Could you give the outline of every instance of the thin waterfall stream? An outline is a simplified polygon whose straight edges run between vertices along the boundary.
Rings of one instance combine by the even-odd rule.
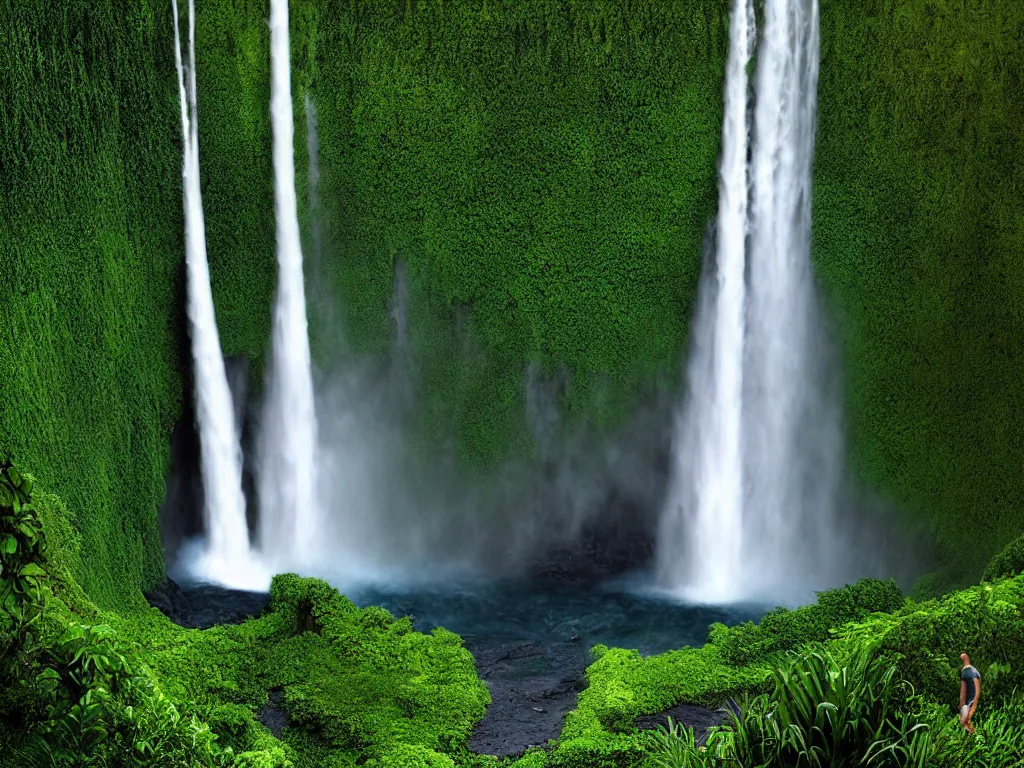
[[[313,556],[317,510],[315,487],[317,430],[300,237],[295,183],[293,102],[292,98],[287,0],[272,0],[270,17],[271,39],[271,104],[276,225],[277,231],[278,286],[273,315],[272,346],[260,442],[260,545],[265,557],[276,564],[291,567],[308,563]]]
[[[754,38],[754,14],[752,0],[733,0],[726,82],[722,156],[719,169],[720,200],[715,242],[716,258],[712,270],[706,270],[695,326],[696,341],[691,351],[688,375],[690,395],[677,421],[674,451],[675,470],[669,511],[662,518],[658,567],[661,578],[673,585],[699,583],[702,597],[713,602],[730,598],[734,589],[735,565],[743,548],[742,396],[746,292],[745,277],[745,243],[747,231],[748,177],[747,65],[751,57]]]
[[[254,561],[251,553],[242,485],[242,455],[235,415],[217,328],[207,254],[199,172],[194,1],[189,0],[187,77],[181,49],[177,0],[173,0],[175,57],[180,97],[183,147],[183,188],[186,239],[187,287],[187,309],[194,366],[194,388],[204,496],[205,548],[193,567],[201,578],[235,588],[264,588],[268,578]]]

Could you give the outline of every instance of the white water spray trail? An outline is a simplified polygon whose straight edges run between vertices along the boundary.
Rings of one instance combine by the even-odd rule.
[[[300,237],[295,186],[293,105],[290,77],[288,0],[271,0],[271,106],[275,184],[275,206],[279,276],[273,323],[272,349],[261,435],[260,507],[260,540],[265,555],[278,565],[301,566],[309,563],[316,553],[313,548],[317,518],[315,488],[317,434]]]
[[[821,588],[838,567],[836,519],[843,458],[840,394],[829,387],[828,344],[824,336],[810,256],[812,164],[815,140],[819,54],[818,0],[773,0],[765,6],[765,33],[759,57],[752,166],[749,332],[746,361],[751,385],[745,395],[749,434],[747,445],[749,533],[759,543],[745,554],[745,570],[751,580],[756,573],[762,589],[773,595],[793,594],[796,584]]]
[[[715,232],[716,257],[713,268],[705,270],[690,359],[687,400],[675,424],[672,476],[666,511],[662,514],[657,563],[659,581],[672,587],[696,589],[695,598],[717,601],[732,599],[736,587],[734,567],[742,549],[743,533],[741,431],[745,292],[744,278],[747,205],[748,89],[746,68],[751,56],[754,34],[754,15],[751,0],[734,0],[730,24],[730,44],[726,78],[722,157],[719,170],[719,212]]]
[[[189,4],[188,54],[187,83],[182,58],[177,1],[173,0],[175,56],[180,96],[183,144],[183,174],[187,275],[187,306],[194,366],[196,412],[200,442],[202,476],[205,496],[204,511],[207,539],[200,561],[194,565],[198,577],[236,588],[264,588],[265,578],[251,556],[242,485],[242,458],[234,409],[217,330],[206,248],[199,171],[195,60],[195,17],[193,0]]]
[[[747,66],[753,50],[754,14],[750,0],[734,0],[731,17],[714,267],[707,264],[694,329],[694,343],[689,362],[687,401],[676,425],[671,490],[662,516],[656,571],[661,584],[692,599],[719,603],[807,591],[823,576],[822,559],[841,468],[842,443],[838,414],[825,385],[810,256],[810,202],[818,62],[818,0],[766,0],[764,33],[758,57],[753,145],[748,169]]]

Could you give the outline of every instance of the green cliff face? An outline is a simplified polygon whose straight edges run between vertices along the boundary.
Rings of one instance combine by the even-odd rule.
[[[425,433],[451,432],[468,467],[484,468],[528,447],[521,379],[527,362],[574,372],[566,403],[573,417],[614,424],[654,381],[677,382],[697,282],[702,237],[715,208],[727,2],[656,3],[567,0],[444,2],[297,0],[292,3],[297,162],[305,174],[303,97],[310,92],[319,111],[325,244],[321,281],[337,294],[337,321],[353,354],[384,355],[393,332],[388,312],[395,258],[407,264],[411,290],[409,313]],[[1018,423],[1024,366],[1017,349],[1024,323],[1024,173],[1021,164],[1023,6],[1005,2],[823,0],[821,106],[815,194],[815,260],[846,353],[851,446],[857,472],[902,508],[935,527],[950,562],[979,571],[988,555],[1024,526],[1024,433]],[[170,433],[186,390],[180,143],[169,2],[25,2],[0,6],[0,312],[0,449],[44,480],[72,509],[88,557],[73,565],[76,576],[101,607],[122,606],[162,572],[155,511],[162,497]],[[266,2],[198,0],[200,153],[213,287],[225,354],[247,354],[259,367],[268,339],[275,274]],[[971,552],[958,539],[957,519],[974,526]],[[314,324],[323,353],[327,329]]]
[[[407,265],[413,292],[410,321],[427,396],[422,419],[432,427],[452,425],[467,463],[481,467],[496,462],[524,433],[523,370],[533,360],[548,370],[565,365],[576,374],[566,404],[573,413],[612,421],[658,374],[676,375],[699,267],[701,239],[715,207],[725,30],[719,0],[701,0],[686,4],[533,1],[529,2],[368,3],[320,2],[310,58],[303,72],[319,110],[330,280],[341,299],[350,341],[359,352],[375,352],[389,333],[387,310],[396,253]],[[465,338],[453,338],[457,307],[466,312]]]
[[[823,50],[814,218],[815,260],[840,322],[847,360],[850,438],[855,466],[866,481],[937,532],[943,561],[977,579],[988,556],[1024,528],[1024,485],[1019,481],[1024,457],[1024,347],[1024,146],[1020,127],[1024,121],[1024,4],[992,0],[965,3],[942,0],[825,2],[822,9]]]
[[[155,14],[149,4],[81,1],[55,4],[40,0],[2,4],[0,15],[0,257],[0,451],[37,472],[67,503],[82,534],[83,560],[72,565],[77,579],[101,607],[110,608],[138,598],[138,587],[161,576],[164,564],[155,520],[169,453],[168,435],[179,415],[182,392],[183,268],[179,126],[169,10]]]

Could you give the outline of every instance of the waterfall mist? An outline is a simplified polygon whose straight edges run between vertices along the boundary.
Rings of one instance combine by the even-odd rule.
[[[384,366],[345,360],[328,371],[318,392],[321,469],[318,488],[324,505],[317,536],[327,556],[316,565],[316,573],[343,587],[360,583],[420,584],[535,575],[566,558],[592,558],[585,566],[601,574],[642,564],[654,545],[643,536],[649,534],[664,486],[665,420],[669,403],[653,401],[613,436],[601,436],[583,426],[567,429],[560,422],[559,401],[565,377],[544,378],[533,365],[524,374],[524,415],[535,430],[536,455],[512,459],[483,473],[469,473],[461,463],[453,441],[420,433],[410,401],[418,387],[404,377],[416,367],[403,364],[397,339],[392,359]],[[602,530],[585,554],[579,548],[596,526]],[[616,542],[614,530],[625,520],[635,528]]]
[[[177,0],[173,0],[175,57],[180,97],[183,146],[183,191],[186,235],[187,311],[194,368],[194,389],[204,503],[205,543],[192,565],[197,577],[236,588],[263,588],[268,579],[251,556],[244,495],[242,489],[242,455],[239,440],[239,431],[217,330],[210,280],[200,186],[195,61],[195,16],[193,0],[189,0],[187,77],[182,57]]]
[[[628,516],[639,532],[612,552],[600,542],[592,544],[595,558],[614,569],[636,553],[641,561],[650,555],[654,511],[663,492],[668,435],[662,427],[670,404],[665,398],[655,398],[615,435],[601,437],[583,426],[565,429],[559,407],[571,378],[565,370],[545,375],[535,363],[523,373],[523,417],[532,432],[537,455],[514,458],[481,474],[468,472],[460,461],[453,436],[422,432],[417,405],[423,389],[409,308],[414,281],[401,252],[394,254],[392,297],[387,309],[392,329],[391,353],[385,360],[365,360],[351,354],[340,330],[338,297],[331,295],[324,263],[332,245],[319,208],[319,155],[315,95],[307,91],[305,98],[311,291],[311,321],[317,330],[323,368],[316,383],[318,518],[312,523],[318,548],[300,559],[277,561],[303,573],[323,576],[342,588],[362,583],[413,584],[518,575],[544,568],[602,524]],[[477,354],[470,339],[461,335],[457,316],[454,330],[467,360]]]
[[[264,557],[276,567],[294,567],[315,557],[317,501],[315,489],[317,429],[308,334],[302,254],[295,187],[294,134],[287,0],[271,0],[271,106],[275,184],[275,212],[277,233],[278,285],[273,316],[272,345],[260,431],[259,459],[260,545]]]
[[[816,589],[841,583],[846,573],[839,542],[838,514],[844,462],[841,399],[833,356],[823,328],[810,259],[811,166],[814,148],[819,45],[817,0],[766,0],[764,29],[757,56],[753,130],[749,129],[747,65],[751,57],[755,19],[751,1],[734,0],[731,17],[715,247],[704,269],[688,367],[686,400],[675,427],[671,488],[663,510],[657,556],[658,581],[663,587],[692,599],[718,603],[758,598],[801,599]]]
[[[530,364],[523,370],[521,409],[534,449],[486,469],[468,470],[460,459],[454,428],[424,427],[421,397],[431,389],[419,364],[411,304],[418,300],[417,276],[400,252],[395,253],[392,298],[387,308],[394,333],[388,359],[358,359],[349,349],[324,266],[333,244],[320,210],[318,120],[312,92],[304,93],[308,174],[310,306],[321,367],[314,387],[295,181],[287,1],[273,0],[271,18],[273,151],[279,275],[265,388],[255,420],[244,419],[244,379],[233,407],[214,322],[199,196],[194,63],[190,62],[188,91],[178,44],[189,250],[189,311],[196,362],[197,421],[201,427],[207,537],[197,576],[238,588],[265,589],[269,573],[287,570],[326,578],[342,588],[361,583],[405,584],[540,574],[595,579],[641,567],[654,556],[656,583],[671,593],[697,602],[800,601],[852,574],[840,547],[857,537],[840,518],[844,463],[838,368],[823,328],[810,261],[810,202],[818,59],[817,5],[811,0],[768,0],[751,109],[748,70],[756,41],[753,0],[734,0],[730,27],[718,217],[707,241],[682,409],[657,387],[629,421],[611,435],[563,419],[573,374]],[[249,552],[239,440],[243,421],[255,439],[258,551]],[[456,308],[453,343],[467,367],[482,357]]]

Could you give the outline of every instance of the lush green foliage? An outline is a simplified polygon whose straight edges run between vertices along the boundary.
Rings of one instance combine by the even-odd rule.
[[[32,478],[5,469],[0,554],[6,592],[29,610],[4,611],[3,694],[0,739],[16,764],[73,765],[92,754],[96,765],[147,765],[158,759],[184,765],[227,765],[275,768],[351,765],[482,768],[497,764],[465,750],[470,727],[482,714],[489,697],[458,637],[440,629],[424,636],[379,608],[359,609],[323,582],[286,575],[275,578],[269,608],[258,620],[199,632],[170,625],[159,612],[98,617],[60,562],[75,548],[76,531],[61,523],[62,507],[49,502],[35,510]],[[875,744],[876,764],[955,766],[967,754],[981,766],[1010,766],[1024,745],[1012,724],[1022,704],[1013,691],[1023,686],[1024,579],[1002,579],[922,604],[905,602],[890,583],[866,581],[821,595],[817,606],[770,614],[770,621],[736,632],[718,628],[712,643],[644,659],[634,651],[595,647],[588,683],[553,752],[529,752],[517,768],[627,768],[644,762],[657,738],[635,730],[635,718],[684,701],[715,706],[731,696],[747,702],[740,721],[701,751],[662,736],[662,742],[695,766],[726,749],[775,764],[837,765]],[[966,648],[985,677],[985,702],[977,721],[982,738],[969,742],[949,723],[956,678],[956,655]],[[280,691],[292,725],[278,742],[255,719],[271,691]],[[12,636],[19,616],[42,617],[17,639]],[[805,649],[780,666],[778,650],[796,645]],[[747,665],[730,664],[725,655],[751,660]],[[56,535],[49,548],[40,523]],[[67,607],[94,618],[86,624]],[[874,648],[885,654],[886,662],[873,659]]]
[[[349,340],[360,353],[378,352],[392,331],[387,313],[394,258],[404,259],[411,283],[410,324],[424,393],[423,424],[432,433],[454,431],[467,463],[486,467],[504,455],[511,442],[526,446],[522,374],[530,360],[574,372],[566,406],[607,421],[660,373],[675,378],[698,271],[701,239],[714,208],[725,32],[722,0],[697,0],[686,5],[552,0],[404,3],[311,1],[303,38],[310,55],[296,55],[319,111],[328,277],[340,295]]]
[[[652,762],[660,768],[696,768],[731,765],[766,768],[882,768],[989,768],[1018,765],[1024,756],[1024,734],[1010,725],[1019,712],[1022,701],[1017,699],[977,724],[980,737],[970,737],[946,708],[927,703],[906,681],[899,678],[899,667],[869,645],[857,647],[850,657],[837,657],[828,652],[794,653],[773,673],[773,691],[744,701],[739,714],[731,714],[729,724],[711,730],[703,747],[697,747],[692,733],[671,727],[658,736],[652,750]]]
[[[180,161],[169,5],[156,14],[150,4],[81,0],[58,3],[31,0],[0,4],[0,200],[0,438],[0,454],[32,467],[69,503],[89,557],[67,565],[100,606],[110,608],[140,601],[139,588],[159,578],[163,566],[154,510],[162,495],[171,428],[178,416],[182,384],[177,365],[177,305],[182,251]]]
[[[597,659],[587,671],[589,684],[579,697],[577,709],[567,716],[561,740],[549,761],[566,749],[589,751],[625,765],[634,765],[636,751],[651,747],[650,739],[636,733],[633,723],[639,715],[662,711],[679,702],[718,706],[731,697],[754,696],[757,708],[748,707],[748,737],[756,729],[773,727],[764,715],[777,710],[778,702],[805,707],[817,694],[798,688],[783,694],[779,669],[788,657],[820,677],[846,667],[848,680],[868,671],[864,648],[886,656],[885,671],[872,667],[872,673],[890,675],[894,696],[904,682],[919,698],[919,708],[887,709],[900,719],[889,735],[893,739],[923,723],[929,726],[928,754],[942,757],[950,768],[960,750],[973,750],[998,764],[999,751],[989,747],[998,737],[1007,749],[1017,749],[1014,737],[1003,733],[1014,714],[1014,690],[1024,690],[1024,647],[1018,639],[1024,634],[1024,579],[1010,579],[954,593],[925,603],[906,602],[885,582],[866,581],[822,596],[825,603],[789,612],[775,612],[769,624],[717,629],[710,643],[698,649],[687,648],[644,659],[633,650],[593,648]],[[958,693],[958,655],[966,650],[985,678],[985,704],[977,722],[992,718],[982,745],[965,742],[948,724]],[[728,653],[750,661],[741,667],[728,663],[718,643],[724,643]],[[848,706],[855,706],[849,688],[832,690],[830,696],[844,695]],[[800,647],[799,656],[781,656],[778,652],[783,646]],[[688,752],[674,741],[670,748],[692,760],[703,759]],[[868,612],[869,601],[878,600],[873,606],[890,612]],[[859,605],[858,618],[850,619],[849,607]],[[834,616],[835,626],[823,626],[825,616]],[[778,619],[794,613],[792,622]],[[802,685],[791,673],[787,680]],[[534,763],[524,763],[522,768],[535,768]],[[904,746],[913,742],[914,730]]]
[[[255,715],[267,702],[269,691],[283,691],[283,709],[289,714],[292,726],[284,735],[288,756],[300,767],[372,758],[387,766],[413,753],[442,766],[454,756],[464,755],[471,725],[482,716],[489,697],[459,637],[439,628],[429,635],[414,632],[408,618],[396,620],[381,608],[360,609],[323,582],[286,575],[274,578],[269,607],[262,617],[240,626],[223,626],[200,632],[183,630],[170,624],[155,611],[144,620],[138,617],[122,622],[123,632],[130,633],[147,648],[147,657],[173,697],[210,709],[210,720],[237,751],[258,747],[265,731],[253,721]]]
[[[271,309],[276,278],[275,237],[270,111],[268,0],[205,0],[197,4],[196,27],[199,128],[203,203],[211,279],[219,328],[225,355],[246,354],[254,363],[250,373],[259,377],[262,359],[269,346]],[[305,158],[301,117],[297,115],[297,161]],[[184,226],[175,210],[174,226]]]
[[[269,615],[244,627],[185,633],[145,610],[138,591],[163,573],[154,512],[163,492],[169,436],[185,393],[179,131],[169,4],[21,0],[0,4],[0,306],[0,454],[36,468],[67,505],[4,467],[1,505],[0,748],[5,760],[67,762],[88,747],[113,765],[162,758],[207,765],[234,753],[239,766],[330,765],[367,757],[380,766],[468,764],[464,738],[487,698],[456,638],[442,631],[425,637],[378,611],[359,611],[320,583],[281,579]],[[513,447],[525,451],[521,373],[528,360],[573,372],[566,403],[574,414],[612,422],[652,380],[676,375],[696,283],[702,230],[713,214],[727,4],[721,0],[677,4],[575,0],[293,1],[296,95],[312,94],[320,113],[326,245],[322,270],[341,300],[345,334],[357,354],[380,354],[391,336],[387,307],[395,258],[408,264],[424,434],[453,432],[468,464],[488,467]],[[816,167],[814,257],[846,349],[853,454],[864,477],[937,532],[944,562],[963,580],[1024,528],[1021,354],[1024,231],[1021,152],[1023,4],[994,0],[836,0],[824,4],[820,126]],[[760,625],[716,630],[712,644],[643,660],[636,652],[601,648],[556,752],[523,757],[521,768],[633,765],[649,741],[633,731],[633,717],[683,700],[715,704],[725,696],[772,687],[772,654],[838,633],[834,652],[877,641],[909,683],[930,701],[947,701],[957,653],[968,649],[985,675],[988,701],[1005,702],[1024,681],[1024,585],[999,578],[1020,571],[1020,540],[990,562],[990,584],[903,608],[888,587],[839,594],[811,608],[771,613]],[[274,277],[265,0],[199,3],[200,143],[213,284],[225,353],[263,357]],[[979,720],[978,760],[1020,756],[1010,728],[1021,712],[1009,705]],[[253,717],[276,687],[296,725],[279,743]],[[942,761],[964,747],[946,712],[921,709]],[[305,173],[301,104],[296,111],[299,174]]]
[[[23,475],[14,467],[7,463],[0,463],[0,627],[3,631],[4,645],[0,646],[5,672],[10,671],[20,646],[34,643],[41,628],[44,594],[41,578],[46,575],[39,564],[44,559],[46,551],[45,537],[31,498],[34,480],[31,476]],[[0,682],[9,685],[14,681],[0,676]]]
[[[990,581],[1024,574],[1024,534],[1011,542],[989,562],[983,577],[985,581]]]
[[[0,756],[0,764],[20,766],[29,761],[55,766],[148,766],[157,761],[196,768],[230,764],[232,752],[219,750],[210,729],[193,715],[184,714],[165,696],[133,646],[124,643],[109,626],[80,624],[60,598],[48,567],[47,544],[41,519],[32,499],[33,479],[4,464],[0,468],[0,653],[0,721],[8,728],[6,748]]]
[[[133,766],[138,765],[309,767],[370,761],[376,766],[398,765],[415,757],[425,766],[439,768],[469,759],[465,744],[472,724],[482,716],[489,697],[460,638],[440,628],[429,635],[413,632],[409,619],[396,620],[380,608],[360,609],[323,582],[287,575],[274,578],[268,611],[256,621],[202,631],[180,629],[154,610],[129,615],[97,614],[73,584],[73,576],[59,565],[76,534],[47,519],[46,526],[60,533],[48,559],[42,520],[31,500],[32,479],[4,466],[0,470],[0,652],[0,744],[9,747],[4,757],[19,766],[33,754],[47,765]],[[291,725],[281,743],[255,720],[271,691],[282,691]],[[110,623],[83,622],[61,597],[86,613]]]
[[[903,607],[905,599],[901,590],[893,580],[886,581],[864,579],[851,586],[819,593],[817,603],[792,610],[779,608],[769,612],[756,624],[749,622],[732,627],[716,624],[712,626],[710,637],[727,662],[734,665],[743,665],[766,658],[770,654],[795,648],[805,643],[829,640],[831,629],[840,627],[849,622],[862,620],[874,612],[891,613]]]
[[[1024,33],[1024,4],[1000,0],[833,0],[821,3],[822,53],[814,195],[814,259],[839,323],[846,359],[852,455],[862,476],[938,536],[940,560],[966,584],[977,580],[990,556],[1024,530],[1024,485],[1018,480],[1024,460],[1024,422],[1017,416],[1024,408],[1024,355],[1019,341],[1024,333],[1024,135],[1024,60],[1019,51]]]

